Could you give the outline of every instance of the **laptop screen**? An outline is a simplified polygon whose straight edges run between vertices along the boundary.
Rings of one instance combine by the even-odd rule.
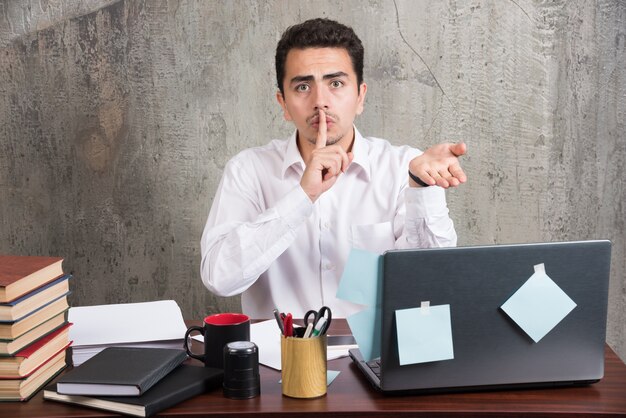
[[[532,385],[540,386],[598,381],[603,375],[609,274],[611,245],[609,241],[575,242],[484,246],[413,250],[395,250],[386,252],[383,257],[382,335],[380,382],[382,390],[390,391],[487,386]],[[546,298],[538,307],[519,297],[532,276],[541,279],[539,283],[546,284],[542,270],[552,283],[549,292],[540,286],[527,285],[525,298],[537,299]],[[551,293],[559,294],[557,288],[572,301],[562,318],[554,317],[553,311],[563,303]],[[428,324],[431,319],[413,316],[427,310],[441,322]],[[502,308],[509,299],[517,304],[517,313]],[[524,315],[539,317],[539,324],[524,324]],[[448,320],[439,313],[448,310]],[[534,328],[545,327],[538,335]]]

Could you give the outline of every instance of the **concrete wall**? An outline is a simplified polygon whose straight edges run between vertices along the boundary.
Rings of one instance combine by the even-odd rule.
[[[208,312],[239,309],[239,298],[219,299],[206,292],[199,279],[199,238],[225,162],[239,150],[290,134],[292,127],[283,121],[275,99],[273,56],[276,42],[285,27],[311,17],[328,16],[353,26],[366,46],[365,77],[369,87],[365,113],[356,121],[362,132],[423,148],[445,140],[466,140],[470,149],[464,165],[471,182],[447,195],[462,245],[606,238],[614,241],[607,341],[626,359],[626,256],[625,225],[626,1],[532,1],[528,0],[414,1],[138,1],[2,0],[0,8],[0,253],[64,255],[66,270],[73,273],[73,306],[175,298],[190,319]]]

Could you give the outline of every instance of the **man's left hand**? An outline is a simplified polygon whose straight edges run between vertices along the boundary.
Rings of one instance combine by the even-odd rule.
[[[455,187],[466,182],[467,178],[460,165],[458,158],[466,153],[467,147],[465,143],[449,144],[451,143],[444,143],[432,147],[428,149],[421,155],[410,161],[409,165],[409,169],[412,174],[418,177],[425,183],[431,186],[437,185],[443,188]],[[409,178],[409,184],[413,187],[421,187],[415,182]]]

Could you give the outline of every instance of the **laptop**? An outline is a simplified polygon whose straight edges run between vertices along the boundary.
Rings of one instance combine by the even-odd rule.
[[[350,351],[350,356],[376,388],[387,394],[408,394],[584,385],[599,381],[603,376],[611,245],[609,240],[464,247],[386,251],[383,256],[381,358],[366,362],[357,348]],[[420,307],[421,301],[429,301],[430,307],[448,304],[453,352],[452,359],[400,365],[395,311]],[[537,342],[500,307],[534,274],[534,266],[544,265],[545,273],[576,305],[564,318]]]

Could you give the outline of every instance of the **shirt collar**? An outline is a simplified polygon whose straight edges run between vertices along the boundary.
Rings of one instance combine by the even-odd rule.
[[[295,165],[301,166],[299,171],[295,166],[294,169],[296,172],[303,173],[305,166],[304,162],[298,148],[297,143],[297,128],[293,133],[288,140],[287,146],[281,170],[282,179],[285,179],[286,174],[289,168]]]
[[[352,148],[352,152],[354,157],[351,166],[354,165],[361,169],[368,181],[370,180],[370,161],[368,157],[369,153],[369,147],[367,142],[362,136],[356,127],[353,124],[355,136]],[[282,179],[284,179],[289,168],[296,165],[300,165],[300,174],[304,171],[305,165],[297,145],[297,128],[288,140],[288,142],[281,170]],[[298,171],[296,167],[293,168]]]
[[[351,166],[356,164],[362,171],[367,181],[371,180],[370,179],[370,173],[371,171],[369,155],[369,144],[362,136],[355,125],[354,127],[355,137],[354,142],[352,147],[353,159]]]

